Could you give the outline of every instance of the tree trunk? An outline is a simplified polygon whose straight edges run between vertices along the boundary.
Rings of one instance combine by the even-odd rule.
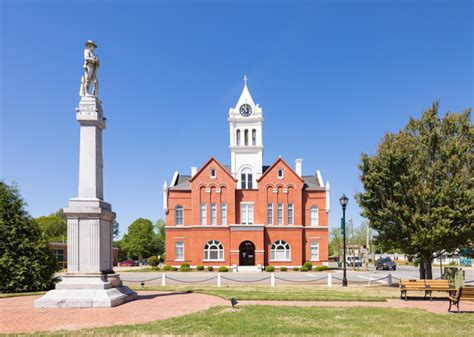
[[[419,267],[420,275],[420,279],[425,279],[426,277],[426,273],[424,260],[421,260],[420,263]]]
[[[433,279],[432,270],[432,260],[430,259],[428,259],[426,260],[425,261],[426,279]]]

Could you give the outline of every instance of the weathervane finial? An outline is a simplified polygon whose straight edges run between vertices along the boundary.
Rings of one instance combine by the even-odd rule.
[[[245,86],[247,85],[247,79],[248,81],[247,75],[244,75],[244,78],[243,78]]]

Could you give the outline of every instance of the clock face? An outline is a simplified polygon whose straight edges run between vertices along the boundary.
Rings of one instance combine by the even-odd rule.
[[[251,106],[247,104],[244,104],[240,106],[240,114],[245,117],[247,117],[251,115],[252,114],[252,110]]]

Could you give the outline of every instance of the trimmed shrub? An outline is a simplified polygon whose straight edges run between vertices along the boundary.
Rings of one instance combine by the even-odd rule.
[[[157,256],[152,256],[148,258],[148,264],[152,267],[157,267],[159,264],[159,260]]]
[[[311,269],[309,269],[305,266],[304,265],[301,269],[302,272],[306,272],[310,270]]]
[[[293,271],[297,271],[300,269],[297,267],[293,267]]]
[[[164,265],[166,266],[163,266],[163,271],[169,271],[173,268],[172,267],[168,265]]]
[[[280,268],[280,271],[285,272],[287,271],[287,267],[284,267],[284,266]]]
[[[220,266],[222,267],[219,267],[218,271],[221,272],[228,272],[228,267],[224,266]]]
[[[208,268],[207,268],[209,272],[212,272],[214,270],[213,266],[208,266]]]
[[[154,271],[159,271],[160,269],[160,267],[152,267],[150,268]]]
[[[203,271],[204,270],[204,266],[202,265],[197,265],[197,268],[195,268],[199,271]]]
[[[182,272],[187,272],[191,271],[191,268],[187,267],[181,267],[180,270]]]
[[[304,268],[305,266],[308,270],[312,270],[313,266],[311,262],[307,261],[309,262],[305,262],[303,266]]]
[[[322,266],[317,266],[313,269],[316,271],[322,271],[323,270]]]
[[[190,266],[188,263],[183,263],[183,265],[182,263],[180,267],[183,268],[188,268],[189,270]]]
[[[329,267],[325,265],[323,265],[322,268],[322,270],[329,270]]]
[[[266,272],[274,272],[275,271],[275,267],[273,266],[267,266],[266,268]]]
[[[178,268],[176,267],[171,267],[171,271],[177,271]]]

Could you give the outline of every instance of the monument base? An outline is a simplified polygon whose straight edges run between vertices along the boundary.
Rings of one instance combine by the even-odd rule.
[[[48,292],[43,296],[34,302],[34,306],[40,308],[74,307],[78,308],[97,307],[113,307],[136,299],[137,294],[126,286],[123,286],[118,274],[73,273],[63,276],[61,282],[56,285],[55,289]]]

